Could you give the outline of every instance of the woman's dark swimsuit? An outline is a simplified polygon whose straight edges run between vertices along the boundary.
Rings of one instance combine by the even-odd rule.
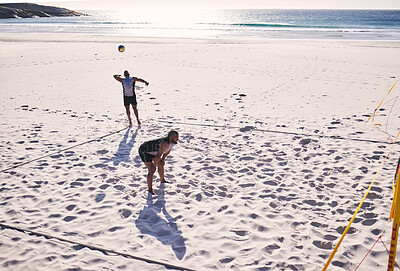
[[[156,154],[160,148],[160,143],[165,142],[169,143],[169,139],[167,138],[162,138],[158,139],[145,142],[139,147],[139,154],[143,162],[152,162],[152,159],[156,157],[155,153]]]

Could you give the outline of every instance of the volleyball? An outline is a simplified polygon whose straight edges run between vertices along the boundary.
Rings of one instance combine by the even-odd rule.
[[[119,45],[118,48],[119,52],[124,52],[125,51],[125,47],[123,45]]]

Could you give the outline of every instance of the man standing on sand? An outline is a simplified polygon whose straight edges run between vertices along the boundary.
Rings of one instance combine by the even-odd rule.
[[[139,148],[139,154],[142,160],[145,164],[148,170],[147,180],[148,188],[148,193],[154,194],[152,187],[153,176],[157,167],[160,178],[161,183],[170,183],[164,179],[164,171],[165,159],[172,149],[178,142],[179,138],[179,133],[173,130],[169,132],[167,137],[157,139],[145,142]]]
[[[135,88],[135,82],[140,82],[145,83],[147,87],[149,84],[148,82],[142,79],[134,77],[130,77],[129,71],[125,70],[124,73],[125,78],[121,78],[121,75],[117,75],[117,74],[113,76],[116,80],[122,83],[123,88],[124,100],[124,104],[128,118],[129,122],[129,125],[132,126],[132,122],[130,114],[130,109],[129,107],[132,103],[132,107],[137,120],[138,125],[141,125],[138,114],[136,96],[134,88]]]

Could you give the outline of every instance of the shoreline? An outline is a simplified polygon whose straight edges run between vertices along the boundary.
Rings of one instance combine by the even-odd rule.
[[[289,38],[205,38],[171,37],[157,37],[135,36],[124,35],[104,34],[92,34],[70,33],[0,33],[0,42],[86,42],[125,43],[163,44],[261,44],[284,43],[292,43],[299,42],[308,43],[323,42],[329,44],[335,43],[346,44],[388,44],[398,46],[400,46],[400,40],[380,40],[356,39],[352,40],[348,39],[308,38],[301,39]]]

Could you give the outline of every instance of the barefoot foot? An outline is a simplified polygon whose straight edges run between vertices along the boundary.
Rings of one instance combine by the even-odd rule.
[[[170,181],[166,181],[165,178],[162,180],[161,179],[161,183],[172,183]]]

